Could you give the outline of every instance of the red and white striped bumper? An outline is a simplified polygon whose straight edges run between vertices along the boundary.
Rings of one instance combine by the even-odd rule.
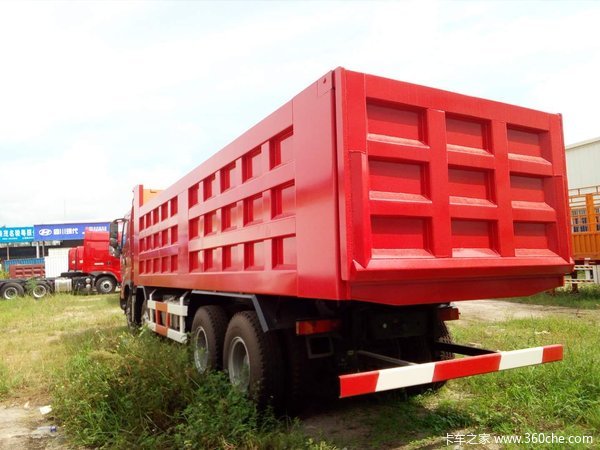
[[[400,388],[487,373],[550,362],[563,360],[563,345],[550,345],[548,346],[493,353],[450,360],[412,365],[359,373],[344,375],[340,376],[340,398]]]

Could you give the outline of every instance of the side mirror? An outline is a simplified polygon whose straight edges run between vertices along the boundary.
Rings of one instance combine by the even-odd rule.
[[[122,219],[118,219],[111,222],[109,230],[109,253],[114,257],[120,257],[122,250],[119,244],[118,236],[119,230],[119,223],[122,222]]]

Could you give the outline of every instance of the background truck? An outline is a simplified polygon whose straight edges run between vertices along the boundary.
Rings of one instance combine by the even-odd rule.
[[[104,231],[96,231],[86,230],[83,245],[70,249],[68,255],[69,261],[68,263],[69,271],[60,276],[94,276],[94,285],[97,291],[104,294],[114,292],[116,288],[121,282],[122,278],[121,273],[120,259],[109,254],[109,233]]]
[[[68,271],[63,273],[58,277],[43,277],[43,266],[38,264],[24,265],[10,265],[10,278],[6,280],[0,280],[0,298],[11,299],[28,293],[37,298],[41,298],[52,292],[64,292],[91,293],[94,289],[99,293],[105,294],[114,292],[121,279],[120,259],[109,254],[109,232],[86,230],[83,245],[68,250]]]
[[[600,283],[600,185],[569,190],[569,203],[571,215],[571,226],[573,250],[573,256],[576,272],[583,272],[583,277],[574,276],[569,280],[572,285],[576,286],[580,284]]]
[[[450,301],[527,295],[562,285],[564,274],[572,271],[561,116],[337,68],[325,76],[161,193],[135,187],[131,212],[111,224],[111,248],[122,256],[123,278],[121,301],[130,325],[146,324],[154,332],[180,342],[191,341],[197,370],[226,369],[232,383],[249,392],[258,403],[293,406],[318,386],[344,397],[410,386],[417,390],[440,387],[445,380],[562,359],[562,345],[499,352],[453,343],[444,321],[458,319],[458,310]]]

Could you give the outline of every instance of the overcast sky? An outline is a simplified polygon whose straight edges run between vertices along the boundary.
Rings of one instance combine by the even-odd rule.
[[[22,226],[46,223],[104,221],[123,215],[131,203],[131,190],[136,183],[155,188],[167,187],[321,76],[336,66],[563,114],[566,144],[600,136],[600,2],[551,1],[533,2],[512,1],[320,2],[159,2],[50,2],[2,1],[0,11],[0,226]]]

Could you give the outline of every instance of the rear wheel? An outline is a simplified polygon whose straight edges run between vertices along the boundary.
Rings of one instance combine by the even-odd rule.
[[[281,350],[274,334],[263,332],[256,313],[252,311],[244,311],[234,315],[230,322],[226,333],[223,360],[223,367],[228,372],[231,383],[239,389],[247,393],[261,408],[270,405],[279,408],[283,394],[283,374]]]
[[[9,282],[4,284],[0,290],[0,298],[7,300],[11,300],[24,295],[24,289],[19,283]]]
[[[101,294],[108,294],[114,292],[116,288],[116,282],[113,277],[103,276],[96,281],[96,290]]]
[[[423,337],[415,338],[409,349],[404,345],[403,352],[403,358],[413,362],[422,363],[449,360],[454,359],[454,354],[449,352],[436,350],[433,349],[433,340],[437,341],[452,344],[452,337],[446,325],[442,320],[435,323],[434,334],[434,339]],[[430,390],[436,391],[442,388],[446,383],[446,381],[442,381],[409,387],[406,390],[409,394],[414,395],[420,394]]]
[[[50,287],[47,283],[43,282],[37,282],[30,292],[30,295],[36,299],[41,299],[47,296],[50,292]]]
[[[284,335],[286,371],[285,382],[285,407],[287,412],[293,414],[300,410],[304,405],[307,392],[307,386],[309,382],[311,364],[307,357],[306,340],[298,336],[291,330],[287,330]]]
[[[209,370],[214,370],[222,368],[223,348],[224,340],[227,327],[228,318],[223,308],[215,305],[208,305],[200,308],[196,311],[192,325],[191,336],[191,341],[193,349],[193,356],[194,364],[199,373],[204,373]]]
[[[132,330],[139,328],[141,324],[139,320],[136,320],[135,313],[134,297],[132,292],[130,291],[127,296],[125,303],[125,313],[127,321],[128,327]]]

